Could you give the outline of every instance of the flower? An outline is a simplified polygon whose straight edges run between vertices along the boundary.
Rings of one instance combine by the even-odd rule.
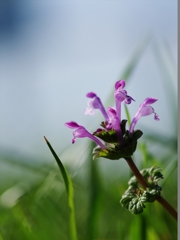
[[[87,97],[92,99],[88,102],[88,106],[85,111],[85,114],[88,114],[93,115],[94,113],[94,109],[99,109],[102,113],[106,121],[107,119],[108,121],[108,116],[104,107],[99,97],[93,92],[90,92],[86,94],[86,98]]]
[[[87,137],[94,141],[97,144],[103,149],[106,147],[101,143],[102,142],[93,135],[89,132],[82,126],[73,121],[70,122],[66,122],[65,125],[66,126],[69,128],[74,129],[76,129],[73,132],[73,136],[74,136],[72,140],[72,143],[75,143],[75,139],[78,138],[82,138]]]
[[[153,113],[154,113],[154,119],[156,120],[160,120],[159,116],[155,113],[153,108],[150,105],[154,103],[159,99],[155,98],[146,98],[143,103],[139,106],[139,108],[132,121],[130,127],[129,131],[131,134],[134,130],[134,128],[136,124],[140,117],[145,116],[147,116]]]
[[[120,125],[120,121],[118,117],[117,116],[116,110],[110,107],[108,108],[108,112],[109,118],[107,126],[106,124],[106,129],[109,130],[109,129],[113,129],[115,130],[118,137],[120,143],[124,142],[123,141],[121,129]]]
[[[134,130],[136,124],[140,117],[149,115],[154,113],[154,120],[160,120],[159,116],[155,112],[151,105],[159,99],[153,98],[146,98],[139,108],[132,121],[128,132],[126,128],[127,119],[121,120],[121,103],[124,101],[125,104],[129,104],[133,101],[136,101],[132,97],[128,95],[126,90],[124,89],[125,85],[125,80],[120,80],[115,83],[115,89],[114,93],[116,108],[108,107],[106,111],[99,97],[94,92],[90,92],[85,95],[90,98],[87,109],[85,110],[85,114],[93,114],[95,109],[99,109],[103,115],[105,120],[99,125],[103,128],[98,128],[92,135],[87,129],[77,123],[73,121],[64,123],[69,128],[74,129],[72,143],[75,143],[76,138],[82,138],[87,137],[94,141],[98,146],[95,147],[93,151],[93,159],[101,157],[113,160],[117,160],[121,158],[127,158],[131,157],[136,150],[137,145],[137,141],[144,133],[140,130]]]
[[[122,89],[125,87],[125,82],[124,80],[120,80],[115,83],[115,89],[114,96],[116,104],[116,106],[117,118],[118,116],[121,122],[121,102],[123,102],[123,101],[127,104],[129,104],[133,101],[131,100],[136,101],[133,98],[127,95],[127,91]]]

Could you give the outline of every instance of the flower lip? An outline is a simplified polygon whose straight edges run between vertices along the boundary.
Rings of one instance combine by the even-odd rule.
[[[132,97],[127,95],[124,101],[126,104],[130,104],[132,101],[135,101]]]
[[[154,119],[158,121],[160,120],[160,118],[155,112],[154,114]]]

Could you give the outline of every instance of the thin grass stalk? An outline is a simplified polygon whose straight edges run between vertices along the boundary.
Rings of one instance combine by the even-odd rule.
[[[67,195],[68,204],[69,210],[69,227],[71,240],[75,240],[79,239],[77,238],[76,223],[75,216],[74,199],[74,192],[72,182],[65,168],[54,150],[45,136],[44,138],[49,148],[57,163],[61,173],[62,174],[66,189]]]

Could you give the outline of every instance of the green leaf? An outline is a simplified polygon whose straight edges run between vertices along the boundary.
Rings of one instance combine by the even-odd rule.
[[[63,179],[65,183],[67,193],[68,203],[70,214],[70,223],[69,221],[70,227],[70,231],[71,239],[73,240],[77,240],[76,226],[75,217],[75,212],[73,198],[74,200],[74,191],[72,182],[65,168],[54,150],[46,138],[45,136],[44,138],[48,146],[56,161],[63,177]]]

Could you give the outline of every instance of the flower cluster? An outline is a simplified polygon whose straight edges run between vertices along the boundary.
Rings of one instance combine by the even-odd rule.
[[[69,128],[74,129],[72,143],[74,143],[76,138],[82,138],[87,137],[94,141],[98,146],[93,150],[94,158],[103,157],[114,160],[117,160],[121,158],[126,158],[132,156],[132,155],[136,149],[137,141],[142,135],[142,131],[138,130],[134,130],[136,124],[140,117],[149,115],[154,113],[154,119],[159,121],[159,116],[155,113],[153,108],[150,106],[158,100],[155,98],[146,98],[140,106],[131,123],[129,130],[126,130],[126,124],[127,120],[121,120],[121,108],[122,102],[129,105],[132,101],[136,101],[132,97],[128,95],[126,90],[124,89],[125,85],[125,81],[123,80],[116,81],[114,94],[115,102],[115,109],[109,106],[106,111],[99,97],[93,92],[87,93],[86,97],[90,98],[87,109],[85,110],[85,114],[93,114],[95,109],[99,109],[104,117],[104,121],[100,124],[102,128],[99,128],[92,134],[89,132],[82,126],[73,121],[64,123]],[[105,142],[103,144],[99,139],[99,138]]]

